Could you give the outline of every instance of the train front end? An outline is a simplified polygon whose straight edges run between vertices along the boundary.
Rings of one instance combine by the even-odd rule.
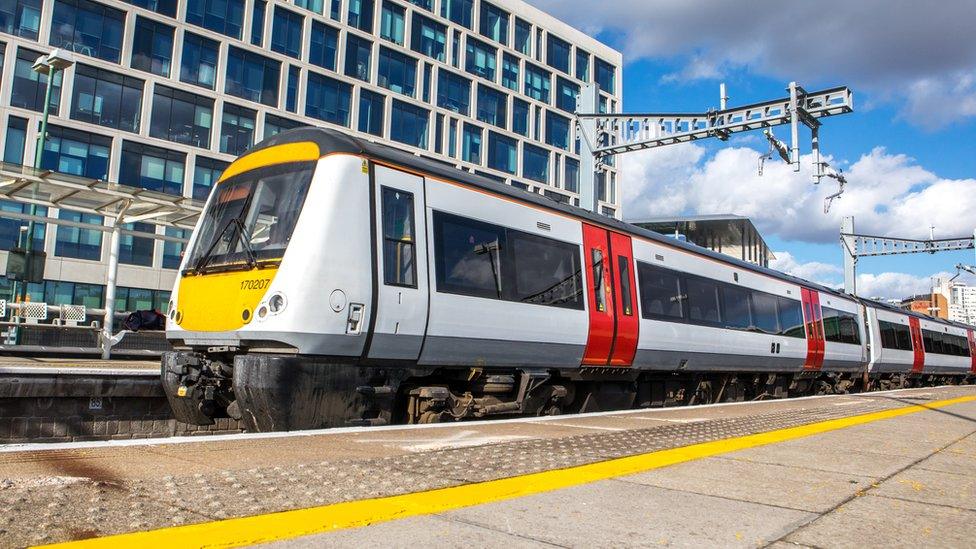
[[[320,394],[315,388],[329,385],[329,379],[311,379],[307,369],[314,368],[314,375],[329,374],[318,362],[350,362],[362,351],[361,323],[371,287],[368,280],[350,273],[369,272],[368,236],[355,237],[368,234],[368,177],[361,158],[349,151],[336,153],[309,133],[298,130],[277,136],[231,164],[215,185],[184,254],[167,315],[167,336],[175,351],[163,355],[162,384],[177,421],[207,426],[224,417],[238,418],[249,431],[283,430],[322,425],[315,414],[351,407],[347,401]]]

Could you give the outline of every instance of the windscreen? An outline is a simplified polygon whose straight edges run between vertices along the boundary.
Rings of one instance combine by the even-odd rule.
[[[315,167],[314,161],[261,168],[240,174],[217,185],[199,230],[199,234],[186,265],[186,271],[197,273],[243,267],[249,268],[279,261],[287,248],[305,200]]]

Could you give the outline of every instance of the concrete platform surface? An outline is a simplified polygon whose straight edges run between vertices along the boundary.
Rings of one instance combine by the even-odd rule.
[[[515,547],[668,546],[971,546],[976,507],[976,387],[950,387],[767,402],[429,426],[337,430],[301,433],[63,445],[43,448],[33,444],[0,448],[0,548],[148,531],[153,542],[173,546],[274,541],[281,546],[449,547],[510,545]],[[362,509],[380,508],[397,495],[436,511],[406,512],[409,518],[315,535],[348,518],[347,502]],[[599,480],[565,484],[565,489],[526,489],[518,496],[450,501],[450,494],[477,494],[478,487],[506,481],[515,487],[539,484],[539,475],[571,475],[602,467]],[[712,445],[728,447],[644,469],[624,466],[627,462]],[[108,546],[147,544],[147,538],[103,538]],[[737,451],[735,441],[760,439],[773,433],[787,434],[749,445]],[[805,430],[829,424],[832,430],[807,435]],[[620,474],[605,468],[621,462]]]
[[[123,372],[127,374],[133,374],[144,373],[148,375],[159,375],[160,363],[158,359],[152,360],[111,360],[80,358],[61,358],[18,356],[0,356],[0,374],[68,374],[73,375]]]

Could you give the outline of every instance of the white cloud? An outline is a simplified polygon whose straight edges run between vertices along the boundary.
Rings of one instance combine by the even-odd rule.
[[[838,277],[842,276],[843,272],[842,268],[836,265],[822,262],[800,262],[789,252],[774,252],[776,258],[770,262],[770,268],[807,280],[831,287],[838,287]]]
[[[688,144],[629,154],[621,157],[621,192],[623,213],[627,219],[698,213],[743,215],[752,218],[762,233],[778,235],[781,239],[819,243],[837,243],[843,216],[854,216],[858,233],[927,239],[930,225],[935,225],[937,237],[954,237],[972,234],[976,209],[976,179],[945,179],[920,166],[910,157],[876,148],[849,166],[845,173],[848,182],[847,191],[832,207],[828,215],[823,212],[824,198],[837,190],[837,183],[825,178],[820,186],[813,184],[810,156],[803,156],[799,174],[777,159],[766,163],[763,176],[758,175],[759,151],[748,147],[725,148],[710,156],[700,145]],[[827,156],[831,164],[840,164]]]
[[[976,3],[971,0],[940,0],[932,3],[915,0],[822,0],[815,2],[786,2],[770,0],[753,0],[747,3],[722,0],[618,0],[602,3],[595,10],[591,0],[530,0],[530,2],[593,35],[605,30],[618,36],[611,41],[623,50],[628,60],[651,58],[684,61],[684,67],[669,76],[669,80],[718,79],[730,69],[747,68],[750,72],[805,83],[808,87],[845,83],[904,104],[904,114],[921,127],[933,128],[950,123],[961,117],[973,116],[972,79],[976,65],[976,40],[972,39],[973,22],[976,18]]]

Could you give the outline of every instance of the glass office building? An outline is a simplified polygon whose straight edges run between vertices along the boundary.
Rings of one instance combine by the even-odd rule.
[[[287,129],[310,124],[338,128],[466,169],[563,202],[578,203],[580,158],[572,115],[580,86],[594,81],[601,85],[601,110],[617,113],[621,104],[621,55],[593,38],[518,0],[0,0],[0,139],[5,163],[32,165],[47,77],[30,70],[36,58],[58,47],[75,53],[75,64],[54,79],[49,132],[40,161],[45,169],[203,199],[225,167],[258,141]],[[103,299],[109,235],[83,228],[37,224],[33,244],[48,251],[47,282],[30,286],[32,300],[100,306]],[[181,244],[125,235],[120,254],[121,310],[142,309],[165,304],[181,254]],[[24,205],[0,201],[0,251],[14,247],[23,222],[3,217],[3,212],[26,213]],[[602,213],[619,217],[615,170],[611,168],[598,187]],[[86,223],[107,223],[101,217],[84,213],[40,208],[39,215]],[[180,231],[137,222],[126,229],[182,237]],[[0,299],[9,294],[9,285],[0,278]]]

